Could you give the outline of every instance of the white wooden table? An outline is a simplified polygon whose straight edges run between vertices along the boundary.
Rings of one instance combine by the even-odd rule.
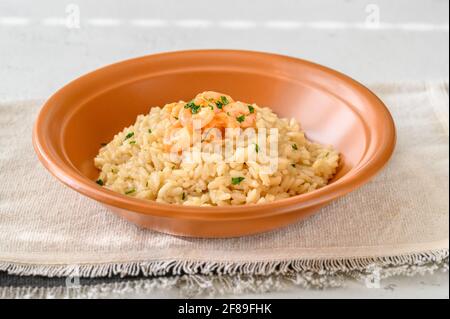
[[[207,0],[182,1],[170,0],[147,1],[143,0],[118,1],[114,0],[52,0],[32,1],[0,0],[0,99],[45,98],[68,81],[84,73],[104,65],[131,57],[171,50],[207,48],[230,48],[268,51],[305,58],[339,70],[366,84],[387,81],[408,81],[432,79],[449,79],[449,2],[445,0],[371,0],[318,0],[310,1],[278,0],[256,0],[250,1],[230,0],[213,3]],[[344,298],[377,297],[381,298],[402,297],[449,297],[449,279],[447,274],[437,274],[432,276],[388,279],[381,289],[369,289],[357,283],[349,283],[346,288],[321,291],[294,289],[284,292],[259,295],[248,295],[244,297]],[[176,291],[167,291],[139,297],[170,297],[176,295]]]

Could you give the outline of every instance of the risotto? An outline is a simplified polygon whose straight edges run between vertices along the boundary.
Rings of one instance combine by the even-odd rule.
[[[113,140],[101,147],[95,159],[95,165],[100,171],[97,183],[106,188],[129,196],[166,203],[206,206],[218,206],[265,203],[309,192],[326,185],[336,172],[339,162],[339,153],[330,146],[324,146],[307,140],[298,122],[294,119],[280,118],[268,108],[233,100],[229,95],[213,92],[202,92],[189,102],[180,101],[168,104],[163,107],[152,107],[147,115],[138,115],[136,122],[114,136]]]

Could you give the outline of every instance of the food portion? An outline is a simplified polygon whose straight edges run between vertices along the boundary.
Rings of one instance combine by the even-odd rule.
[[[152,107],[148,115],[139,115],[134,125],[126,128],[115,136],[112,141],[102,146],[95,160],[95,165],[100,171],[97,183],[102,186],[125,195],[160,202],[188,205],[217,206],[265,203],[309,192],[326,185],[336,172],[339,162],[339,153],[332,148],[308,141],[298,122],[294,119],[279,118],[268,108],[235,100],[229,95],[209,91],[198,94],[193,100],[187,102],[181,101],[168,104],[163,107]]]

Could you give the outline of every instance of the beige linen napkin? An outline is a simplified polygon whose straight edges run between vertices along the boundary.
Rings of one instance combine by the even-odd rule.
[[[398,130],[397,148],[388,166],[367,185],[321,209],[317,214],[308,219],[268,233],[232,239],[197,239],[177,237],[139,228],[111,213],[101,205],[62,185],[44,169],[35,156],[31,143],[32,124],[43,101],[3,102],[0,107],[0,269],[12,274],[25,275],[68,276],[76,270],[80,276],[95,277],[112,275],[237,274],[263,275],[297,273],[321,275],[359,271],[363,273],[375,265],[382,270],[396,269],[394,273],[413,273],[424,267],[435,268],[448,261],[449,204],[449,186],[448,83],[410,83],[377,85],[371,87],[384,101],[392,113]]]

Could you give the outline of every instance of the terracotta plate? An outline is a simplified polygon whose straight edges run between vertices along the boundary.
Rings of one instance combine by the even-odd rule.
[[[44,105],[36,121],[33,133],[34,148],[44,166],[60,181],[79,192],[107,206],[114,212],[140,226],[176,235],[204,237],[220,237],[237,236],[266,231],[288,224],[311,215],[324,205],[364,184],[379,171],[391,156],[395,143],[395,127],[391,116],[384,104],[364,86],[342,74],[322,66],[298,59],[277,55],[257,52],[226,50],[202,50],[175,52],[146,56],[111,65],[88,74],[70,83],[54,94]],[[301,123],[309,139],[325,144],[332,144],[342,154],[342,162],[338,174],[329,185],[313,192],[266,204],[225,207],[187,207],[131,198],[100,187],[94,182],[99,173],[92,163],[102,142],[110,141],[117,132],[134,123],[137,115],[148,112],[150,106],[155,106],[182,99],[186,101],[205,89],[228,93],[236,99],[271,107],[280,117],[294,117]]]

